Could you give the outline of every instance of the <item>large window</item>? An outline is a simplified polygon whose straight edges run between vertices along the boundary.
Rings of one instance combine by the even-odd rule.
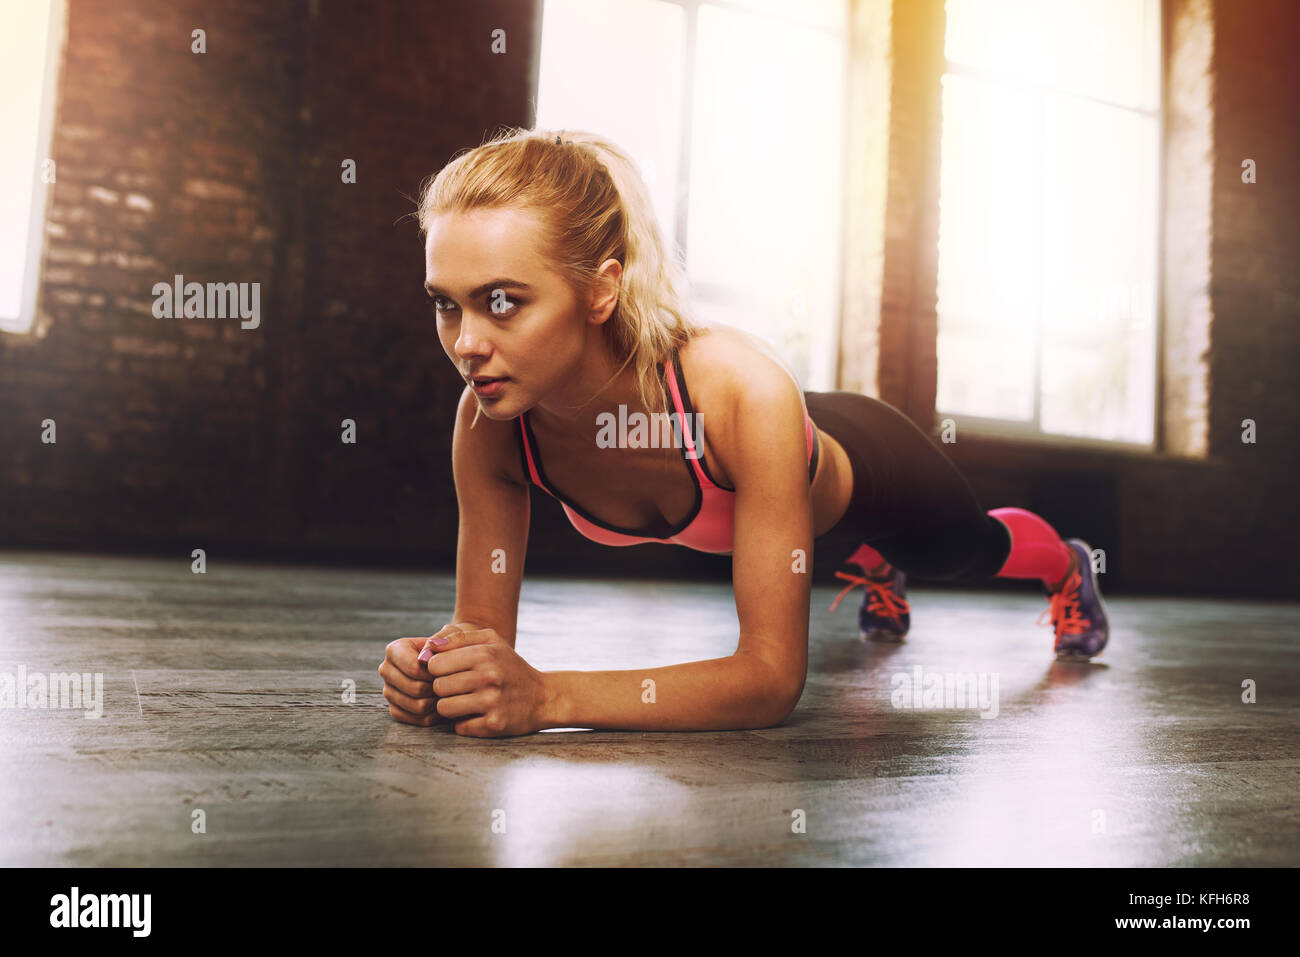
[[[544,127],[586,129],[606,135],[628,150],[642,168],[667,238],[684,250],[695,317],[738,326],[771,342],[791,364],[805,389],[832,389],[840,289],[844,117],[847,56],[847,0],[545,0],[536,122]]]
[[[0,331],[28,332],[34,321],[42,240],[48,196],[57,173],[50,162],[50,145],[54,116],[58,68],[65,21],[64,0],[25,0],[4,3],[0,10],[0,129],[4,129],[5,147],[0,153],[0,211]]]
[[[980,431],[1028,436],[1053,435],[1150,447],[1154,439],[1160,110],[1160,17],[1158,0],[947,0],[946,72],[942,79],[942,139],[938,311],[938,410]]]

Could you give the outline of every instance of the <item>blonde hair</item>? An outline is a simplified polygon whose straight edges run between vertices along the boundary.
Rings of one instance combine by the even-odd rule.
[[[621,363],[610,383],[631,364],[641,400],[651,412],[668,408],[659,371],[672,352],[703,331],[687,316],[684,267],[675,244],[669,246],[657,222],[647,187],[634,160],[612,141],[592,133],[509,127],[455,158],[422,185],[418,202],[420,236],[425,236],[435,216],[494,208],[524,208],[538,215],[544,233],[540,246],[550,266],[560,273],[582,301],[594,291],[600,264],[612,258],[622,265],[617,304],[603,328],[612,352]],[[471,427],[482,411],[481,403]]]

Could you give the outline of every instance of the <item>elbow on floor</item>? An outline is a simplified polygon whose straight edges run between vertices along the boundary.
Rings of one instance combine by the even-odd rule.
[[[779,703],[767,708],[761,720],[755,727],[771,727],[781,725],[787,721],[795,709],[801,697],[803,688],[802,683],[798,690],[793,694],[786,692],[772,697]]]

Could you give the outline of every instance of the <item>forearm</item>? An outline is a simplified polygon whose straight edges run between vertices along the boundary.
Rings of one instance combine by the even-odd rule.
[[[728,730],[766,727],[781,722],[792,707],[779,690],[782,686],[765,663],[751,656],[737,654],[727,657],[654,668],[622,671],[559,671],[543,673],[551,696],[544,727],[573,727],[618,730]]]

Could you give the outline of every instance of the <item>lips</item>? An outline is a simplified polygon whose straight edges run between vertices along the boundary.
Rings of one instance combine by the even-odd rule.
[[[501,395],[505,387],[508,377],[476,377],[471,378],[470,383],[475,395],[481,398],[495,398]]]

